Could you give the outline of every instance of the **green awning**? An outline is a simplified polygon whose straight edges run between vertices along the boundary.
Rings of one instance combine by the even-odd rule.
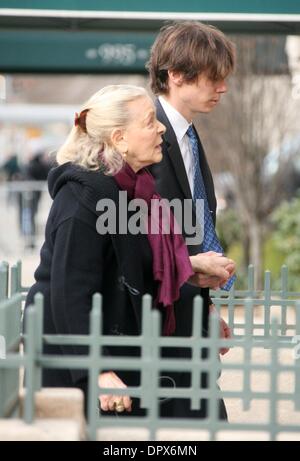
[[[207,21],[218,26],[224,31],[255,32],[274,32],[296,34],[300,32],[300,0],[253,0],[245,2],[238,0],[190,0],[186,2],[171,0],[154,0],[150,1],[132,0],[49,0],[1,0],[0,7],[0,27],[53,28],[57,29],[88,30],[101,30],[105,29],[114,30],[145,30],[156,32],[165,20],[182,20],[186,19]]]
[[[138,0],[49,0],[1,0],[1,8],[7,8],[28,10],[41,9],[39,10],[94,11],[98,11],[157,12],[208,12],[215,13],[219,12],[228,13],[276,14],[300,14],[300,5],[298,0],[253,0],[249,1],[233,0],[190,0],[187,2],[172,0],[164,0],[163,2],[159,0],[146,1]]]
[[[233,0],[190,0],[184,3],[173,0],[158,1],[122,0],[0,0],[0,72],[144,72],[144,66],[148,56],[150,47],[160,27],[168,20],[201,20],[217,26],[226,33],[261,33],[300,34],[300,0],[253,0],[245,2]]]
[[[145,72],[145,63],[148,58],[150,48],[155,38],[154,34],[141,32],[131,33],[119,32],[115,33],[106,31],[102,32],[91,32],[83,31],[72,32],[40,30],[30,31],[0,31],[0,71],[5,72],[63,72],[90,73],[94,72],[109,73],[141,73]]]

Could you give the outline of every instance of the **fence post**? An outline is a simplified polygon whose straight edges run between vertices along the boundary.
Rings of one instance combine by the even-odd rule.
[[[270,418],[269,417],[270,431],[270,440],[272,441],[276,440],[276,436],[278,431],[278,427],[277,414],[278,416],[277,407],[278,402],[277,395],[277,382],[279,374],[278,371],[278,363],[279,365],[278,356],[278,323],[276,318],[272,318],[271,325],[271,358],[270,385],[269,402],[270,408],[269,412]]]
[[[203,353],[203,347],[201,347],[201,343],[203,336],[202,328],[203,310],[203,301],[201,296],[197,295],[194,299],[193,304],[193,308],[192,343],[192,356],[191,360],[192,372],[192,379],[191,381],[192,389],[196,391],[196,396],[193,391],[191,402],[190,400],[191,410],[201,410],[201,398],[199,398],[197,394],[201,388],[201,368]],[[200,359],[199,356],[199,346],[200,348]]]
[[[157,424],[159,420],[159,388],[160,390],[159,375],[161,370],[160,367],[160,344],[161,328],[160,315],[157,310],[152,310],[151,315],[151,330],[148,328],[146,337],[149,342],[151,338],[153,346],[151,349],[150,383],[153,390],[150,401],[151,403],[149,409],[149,422],[150,440],[155,440],[156,436]]]
[[[97,434],[97,426],[98,410],[97,406],[99,395],[98,377],[99,373],[99,356],[101,362],[102,354],[102,350],[99,339],[101,338],[102,332],[102,296],[98,293],[93,295],[92,310],[90,314],[90,333],[89,337],[90,341],[88,362],[89,364],[88,374],[89,378],[88,387],[88,432],[89,440],[96,440]],[[99,352],[101,347],[101,353]]]
[[[26,328],[25,351],[25,389],[24,418],[25,422],[29,424],[33,422],[35,409],[34,395],[35,389],[35,384],[36,380],[35,373],[37,365],[36,362],[36,347],[37,343],[36,334],[36,310],[34,305],[27,307],[26,310],[25,324]]]
[[[300,357],[296,357],[296,354],[294,354],[295,358],[295,364],[296,368],[295,373],[295,394],[294,392],[295,400],[295,407],[296,411],[300,411]],[[296,328],[295,335],[300,337],[300,301],[298,301],[295,306],[295,314],[296,318],[295,322],[296,324]]]
[[[281,268],[281,300],[287,300],[288,298],[288,270],[287,266],[283,265]],[[281,307],[281,334],[283,335],[286,333],[287,329],[287,306],[288,305],[284,304]]]
[[[16,264],[11,267],[11,272],[10,270],[11,275],[10,284],[10,295],[12,296],[20,291],[19,288],[19,272],[18,265]]]
[[[208,351],[208,361],[209,365],[208,370],[208,385],[209,397],[207,400],[208,410],[209,430],[209,434],[210,440],[215,440],[216,430],[217,424],[219,420],[219,396],[218,398],[219,391],[217,383],[220,368],[219,351],[220,325],[220,319],[218,314],[215,312],[209,315],[209,327],[210,331]]]
[[[150,400],[149,387],[151,383],[151,370],[147,362],[151,361],[153,344],[151,338],[151,309],[152,299],[150,295],[144,295],[142,301],[142,315],[141,348],[141,358],[146,359],[146,363],[144,366],[144,360],[142,360],[141,375],[141,387],[142,391],[140,403],[142,408],[149,408],[150,404]]]
[[[37,293],[34,298],[35,311],[36,317],[36,326],[35,324],[36,332],[35,330],[36,346],[35,353],[38,355],[42,355],[43,351],[43,326],[44,308],[43,310],[44,305],[43,301],[44,301],[43,295],[41,293]],[[42,385],[42,367],[38,366],[35,370],[35,382],[34,386],[36,390],[40,390]]]
[[[272,304],[271,299],[271,275],[270,271],[265,271],[264,295],[264,337],[269,339],[270,335],[270,328],[271,322],[270,324],[271,304]]]
[[[254,276],[254,267],[251,263],[248,267],[248,286],[247,295],[246,293],[247,298],[254,298],[255,296]]]
[[[0,301],[6,299],[8,296],[8,263],[4,261],[0,263]]]
[[[245,366],[243,380],[243,410],[246,411],[250,409],[251,397],[251,390],[250,375],[251,377],[250,366],[252,361],[251,352],[252,354],[251,342],[253,334],[253,318],[254,314],[253,307],[253,302],[251,299],[247,299],[245,303],[245,335],[243,343],[244,343],[244,362]]]

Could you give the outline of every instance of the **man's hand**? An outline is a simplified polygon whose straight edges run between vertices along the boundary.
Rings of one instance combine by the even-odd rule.
[[[221,278],[215,276],[211,276],[198,272],[194,274],[189,278],[188,283],[194,286],[202,288],[210,288],[216,290],[218,289],[226,283],[227,278],[225,279],[219,279]]]
[[[235,265],[234,261],[224,256],[220,253],[210,251],[205,253],[200,253],[194,256],[190,256],[191,265],[195,273],[199,272],[208,276],[213,276],[225,281],[225,282],[232,276],[235,271]]]
[[[219,316],[220,332],[220,338],[228,339],[232,338],[231,330],[223,318]],[[230,349],[225,347],[223,347],[219,349],[219,353],[222,355],[224,355],[229,352]],[[219,315],[217,310],[216,309],[214,304],[209,305],[210,313],[216,313]]]

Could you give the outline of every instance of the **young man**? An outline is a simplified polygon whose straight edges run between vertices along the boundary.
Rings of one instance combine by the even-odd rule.
[[[192,329],[192,300],[196,294],[201,294],[203,301],[203,330],[205,335],[208,328],[208,314],[214,308],[209,297],[209,288],[220,286],[229,289],[233,281],[232,277],[226,285],[218,277],[218,260],[215,253],[222,254],[222,250],[214,229],[216,214],[216,201],[212,177],[200,139],[193,125],[193,120],[199,113],[210,113],[218,103],[221,97],[227,90],[226,78],[230,75],[234,68],[235,59],[234,44],[220,31],[211,26],[195,22],[183,22],[169,25],[162,28],[153,46],[147,67],[150,74],[150,82],[152,90],[157,97],[156,104],[158,119],[167,127],[163,144],[163,161],[150,168],[156,179],[157,191],[167,200],[179,199],[183,205],[188,198],[193,205],[198,198],[204,200],[204,213],[201,218],[194,205],[192,211],[196,220],[203,221],[203,241],[198,244],[188,244],[189,254],[193,255],[201,252],[211,262],[206,273],[202,274],[201,289],[185,285],[181,291],[181,296],[175,307],[177,328],[175,335],[180,336],[190,336]],[[230,331],[226,323],[220,318],[221,336],[230,338]],[[226,419],[226,411],[223,401],[220,401],[220,418]],[[227,269],[231,276],[235,269],[234,264]],[[184,223],[181,223],[183,233],[186,237]],[[204,415],[189,412],[196,417]],[[220,353],[226,353],[228,349],[223,349]],[[186,382],[190,379],[186,375]]]

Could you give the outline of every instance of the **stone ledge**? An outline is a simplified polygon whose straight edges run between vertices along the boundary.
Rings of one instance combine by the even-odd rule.
[[[80,431],[80,439],[82,440],[86,439],[86,423],[84,415],[84,396],[81,390],[76,388],[44,388],[35,393],[35,423],[39,423],[42,421],[51,420],[60,421],[61,419],[70,421],[78,426]],[[23,416],[24,402],[26,392],[23,388],[20,393],[20,419]]]
[[[78,441],[82,440],[81,425],[78,421],[67,419],[49,419],[37,420],[32,424],[27,424],[23,421],[19,419],[2,419],[0,422],[0,441]]]
[[[80,419],[84,418],[84,397],[82,391],[76,388],[44,388],[35,393],[35,418],[69,418]],[[22,418],[24,402],[26,392],[23,388],[20,392],[20,414]]]

